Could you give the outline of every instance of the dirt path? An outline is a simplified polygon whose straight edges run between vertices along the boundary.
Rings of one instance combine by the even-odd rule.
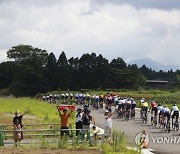
[[[64,149],[48,149],[32,148],[33,147],[29,148],[17,148],[11,147],[7,148],[8,147],[4,148],[0,148],[0,153],[11,154],[83,154],[87,153],[87,150],[80,150]],[[88,150],[88,154],[101,154],[101,152],[97,150]]]

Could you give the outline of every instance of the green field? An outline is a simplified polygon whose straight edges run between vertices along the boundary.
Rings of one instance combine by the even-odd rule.
[[[0,113],[2,116],[5,112],[6,113],[14,115],[15,111],[18,110],[20,111],[20,115],[21,114],[26,110],[24,109],[28,109],[28,111],[27,115],[31,115],[37,117],[37,122],[42,122],[59,123],[60,121],[59,115],[57,110],[56,105],[47,103],[48,102],[43,102],[43,101],[30,98],[7,98],[5,99],[0,99]],[[4,118],[7,118],[7,122],[11,121],[8,116],[4,116]],[[71,115],[70,121],[72,122],[74,114]],[[23,121],[26,123],[26,120]],[[2,118],[1,121],[2,123]]]

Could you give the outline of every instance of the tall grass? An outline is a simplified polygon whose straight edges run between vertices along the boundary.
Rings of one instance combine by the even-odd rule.
[[[124,133],[121,132],[117,130],[113,130],[112,135],[112,140],[107,139],[101,146],[102,152],[105,154],[119,154],[117,153],[126,154],[138,154],[139,152],[133,149],[129,149],[127,148],[128,144],[127,140]]]
[[[49,102],[44,102],[39,100],[28,98],[8,98],[6,99],[0,99],[0,113],[9,113],[14,114],[16,110],[19,110],[21,114],[26,110],[24,109],[28,109],[28,114],[32,115],[37,116],[37,117],[42,119],[42,121],[49,122],[59,122],[60,120],[59,115],[57,110],[56,105],[52,104],[47,103]],[[72,114],[70,119],[70,123],[71,121],[72,123],[74,114]]]

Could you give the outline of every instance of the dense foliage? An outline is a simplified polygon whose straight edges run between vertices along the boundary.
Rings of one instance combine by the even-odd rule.
[[[61,53],[57,60],[53,53],[48,54],[46,50],[35,48],[29,45],[19,45],[14,47],[7,51],[7,57],[12,61],[4,62],[0,63],[0,89],[8,88],[14,96],[32,96],[38,93],[56,90],[65,90],[69,89],[73,90],[88,89],[124,89],[131,88],[136,89],[145,85],[146,79],[150,79],[167,80],[177,86],[180,86],[180,69],[175,72],[171,70],[167,72],[161,71],[157,72],[146,67],[145,65],[140,68],[137,67],[137,65],[127,65],[123,59],[119,57],[114,59],[110,62],[100,54],[99,56],[94,53],[90,53],[84,54],[79,58],[78,57],[74,58],[67,59],[65,52]]]

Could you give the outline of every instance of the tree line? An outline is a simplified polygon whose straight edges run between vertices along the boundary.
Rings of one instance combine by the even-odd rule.
[[[9,61],[0,63],[0,89],[4,89],[7,88],[13,95],[18,96],[33,96],[39,93],[44,93],[49,91],[60,90],[64,90],[71,89],[69,90],[92,89],[103,89],[101,90],[110,89],[137,89],[140,87],[144,87],[146,79],[152,80],[156,79],[161,80],[168,80],[171,84],[171,86],[180,86],[180,69],[174,72],[171,70],[167,72],[161,71],[157,72],[149,68],[144,65],[139,68],[136,64],[131,65],[127,65],[123,59],[119,57],[114,59],[110,62],[100,54],[96,56],[96,53],[88,53],[84,54],[80,57],[72,57],[68,60],[64,51],[60,55],[57,60],[55,56],[52,52],[48,54],[46,50],[35,48],[30,45],[18,45],[13,47],[7,51],[7,56],[9,59]]]

